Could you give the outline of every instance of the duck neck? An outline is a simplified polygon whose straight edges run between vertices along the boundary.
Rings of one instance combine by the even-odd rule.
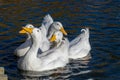
[[[31,36],[28,32],[27,35],[27,40],[31,39]]]
[[[39,48],[39,41],[37,40],[33,40],[33,46],[32,44],[31,48],[37,51]]]
[[[39,39],[35,39],[31,38],[33,39],[32,42],[33,40],[32,44],[33,43],[30,49],[27,54],[32,57],[37,57],[38,49],[39,49],[40,41],[37,40]]]
[[[59,40],[56,42],[56,46],[59,47],[61,45],[62,41],[60,40]]]

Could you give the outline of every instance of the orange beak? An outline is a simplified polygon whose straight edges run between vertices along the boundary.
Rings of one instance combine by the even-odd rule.
[[[31,34],[33,30],[33,28],[29,28],[23,27],[21,31],[18,32],[21,34],[27,33],[27,32]]]
[[[64,29],[63,27],[59,30],[65,35],[67,35],[67,33]]]

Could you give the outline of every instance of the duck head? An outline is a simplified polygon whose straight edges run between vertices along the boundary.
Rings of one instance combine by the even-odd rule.
[[[42,40],[41,36],[42,38],[42,34],[41,29],[37,28],[26,27],[22,27],[22,30],[18,33],[22,33],[20,34],[25,33],[29,33],[32,37],[34,39],[38,39],[39,41],[40,37]]]
[[[31,24],[27,24],[27,25],[22,28],[33,28],[35,27]],[[25,29],[21,29],[23,30],[19,31],[20,34],[26,34],[24,33],[29,34],[27,33],[26,33]]]
[[[54,28],[55,29],[58,31],[59,30],[60,31],[65,35],[67,35],[67,33],[64,29],[62,23],[58,22],[53,22],[52,25]]]

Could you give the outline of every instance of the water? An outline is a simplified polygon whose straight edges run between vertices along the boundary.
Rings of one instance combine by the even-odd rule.
[[[119,29],[120,23],[120,1],[118,0],[68,0],[70,1],[64,0],[53,1],[46,0],[44,1],[34,0],[16,1],[15,0],[11,1],[5,1],[1,0],[0,3],[0,66],[6,67],[5,68],[6,73],[8,76],[9,80],[18,80],[22,79],[47,80],[51,79],[52,80],[119,80],[120,78],[120,52],[119,54],[120,48],[120,27]],[[53,17],[55,21],[61,21],[64,26],[64,27],[68,33],[68,37],[70,41],[74,38],[79,34],[80,34],[80,30],[85,27],[89,27],[90,29],[90,41],[92,49],[91,51],[92,59],[90,60],[84,61],[76,60],[70,61],[70,62],[65,68],[58,70],[60,69],[58,69],[53,72],[51,71],[45,72],[49,74],[47,74],[41,75],[43,76],[38,75],[38,77],[33,77],[34,73],[21,73],[17,68],[17,58],[13,55],[14,49],[18,46],[25,41],[25,36],[18,34],[18,33],[22,26],[26,25],[26,24],[30,23],[36,26],[40,26],[43,18],[48,12]],[[23,75],[25,76],[21,76],[21,74]],[[29,77],[25,77],[28,76],[29,74]]]

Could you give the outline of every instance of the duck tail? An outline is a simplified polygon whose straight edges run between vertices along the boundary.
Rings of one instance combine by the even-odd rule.
[[[43,18],[43,22],[42,22],[45,26],[46,30],[48,30],[48,29],[53,22],[53,19],[50,14],[48,14]]]
[[[82,34],[81,32],[81,38],[84,37],[85,38],[89,38],[89,28],[84,28],[86,29],[81,29]]]

